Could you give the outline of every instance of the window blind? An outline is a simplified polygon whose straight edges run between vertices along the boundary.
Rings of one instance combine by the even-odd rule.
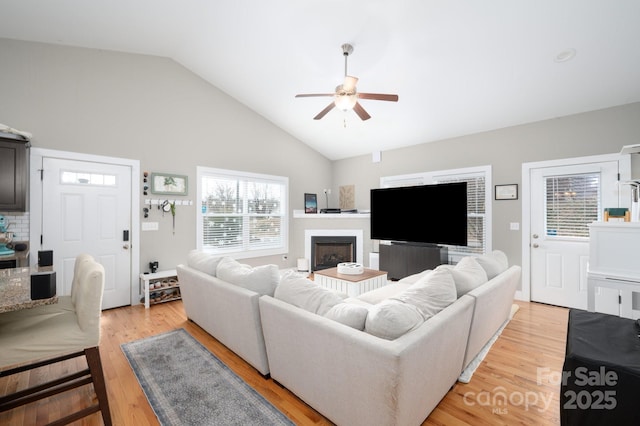
[[[469,254],[480,254],[485,253],[487,249],[486,242],[487,241],[486,234],[486,180],[484,174],[465,174],[461,175],[453,175],[436,177],[436,183],[467,182],[467,246],[449,246],[451,251],[458,253]]]
[[[201,224],[200,247],[208,251],[220,254],[243,253],[255,256],[286,252],[288,247],[287,234],[286,200],[288,199],[288,186],[286,178],[265,175],[220,173],[215,170],[201,171],[199,182],[200,188],[201,208],[199,220]]]
[[[428,184],[463,182],[467,182],[468,246],[448,246],[450,257],[459,257],[469,254],[481,254],[491,250],[490,237],[490,199],[487,198],[491,192],[490,174],[491,170],[490,166],[420,173],[408,175],[385,177],[381,178],[381,187],[395,187]],[[397,219],[402,220],[401,215]]]
[[[598,220],[598,214],[600,210],[600,174],[596,173],[567,175],[545,178],[545,231],[547,236],[556,237],[566,237],[589,238],[589,224]]]

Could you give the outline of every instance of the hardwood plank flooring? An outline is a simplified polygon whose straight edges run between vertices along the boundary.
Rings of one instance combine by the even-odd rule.
[[[456,383],[422,425],[512,425],[516,424],[559,425],[559,386],[552,375],[561,373],[564,358],[568,309],[535,303],[517,302],[520,307],[468,384]],[[100,348],[114,425],[158,425],[158,421],[120,348],[121,344],[181,327],[185,329],[255,389],[298,425],[331,425],[332,423],[273,380],[267,379],[191,321],[187,320],[181,300],[152,306],[149,310],[140,305],[104,311],[102,318],[102,334]],[[92,386],[85,387],[0,414],[0,424],[10,426],[45,424],[62,416],[69,410],[89,405],[93,397]],[[0,379],[0,395],[46,379],[51,376],[83,366],[81,360],[54,367],[47,367],[13,377]],[[101,414],[94,414],[73,424],[87,426],[102,425]]]

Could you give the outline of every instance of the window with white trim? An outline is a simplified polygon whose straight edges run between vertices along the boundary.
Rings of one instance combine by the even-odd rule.
[[[197,167],[197,194],[200,205],[197,211],[198,248],[211,253],[241,258],[283,254],[288,252],[288,218],[287,211],[288,189],[288,177],[277,176],[203,167]]]
[[[482,254],[492,251],[491,238],[491,166],[476,167],[393,176],[381,178],[380,183],[381,188],[457,182],[467,182],[468,246],[447,246],[449,250],[449,256],[454,260],[469,254]],[[398,220],[403,220],[400,215]]]

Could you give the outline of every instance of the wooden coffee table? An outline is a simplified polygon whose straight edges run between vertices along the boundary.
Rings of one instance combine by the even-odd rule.
[[[347,274],[342,274],[337,272],[337,267],[320,270],[314,272],[314,281],[323,287],[345,293],[350,297],[355,297],[361,294],[383,286],[387,284],[387,272],[365,268],[363,273],[355,275]]]

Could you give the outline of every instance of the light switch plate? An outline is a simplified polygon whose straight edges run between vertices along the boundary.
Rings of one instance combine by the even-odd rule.
[[[157,231],[159,228],[159,223],[157,222],[142,222],[142,228],[141,226],[142,231]]]

